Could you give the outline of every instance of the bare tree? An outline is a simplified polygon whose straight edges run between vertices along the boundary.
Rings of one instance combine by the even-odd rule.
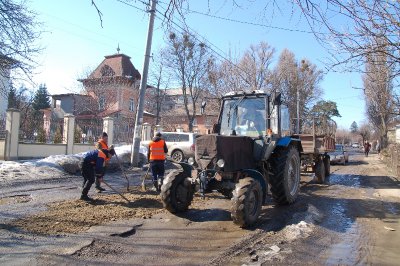
[[[304,120],[313,104],[320,96],[322,94],[319,84],[322,79],[322,71],[318,70],[316,66],[307,60],[304,59],[299,62],[295,59],[295,55],[288,50],[284,50],[281,54],[278,63],[271,76],[272,90],[281,93],[283,101],[288,105],[292,125],[294,126],[296,120],[297,100],[299,100],[299,105],[300,121]],[[297,95],[299,95],[299,99],[297,99]]]
[[[185,112],[188,120],[189,131],[193,131],[193,123],[198,111],[198,103],[201,98],[202,91],[204,90],[204,78],[207,77],[207,69],[209,56],[208,54],[206,45],[195,38],[187,31],[179,35],[171,32],[168,38],[168,46],[166,47],[165,54],[170,56],[164,56],[164,63],[165,65],[173,75],[172,76],[181,88],[183,99]]]
[[[366,143],[364,142],[371,139],[370,138],[372,135],[373,131],[371,125],[367,124],[369,123],[365,123],[361,125],[358,132],[362,139],[362,143]]]
[[[166,94],[165,92],[169,85],[170,77],[167,72],[163,63],[163,54],[161,50],[156,57],[155,61],[152,67],[152,72],[151,70],[150,78],[153,83],[155,88],[152,92],[148,97],[148,104],[144,107],[155,113],[156,117],[156,125],[160,124],[162,111],[163,111],[163,103],[165,99]]]
[[[26,5],[26,1],[19,1],[19,3],[13,0],[0,0],[0,70],[7,69],[11,67],[16,69],[23,73],[23,77],[29,80],[35,63],[34,56],[38,54],[41,49],[34,43],[40,36],[40,31],[36,28],[40,25],[36,19],[36,14],[29,10]],[[4,84],[0,84],[0,94],[7,95],[9,87]],[[5,71],[0,71],[0,75],[8,74]],[[21,75],[14,75],[14,78],[21,78]]]
[[[393,95],[392,70],[393,68],[389,62],[385,63],[387,57],[382,53],[377,55],[368,54],[366,61],[366,73],[363,78],[366,106],[366,110],[369,121],[372,123],[379,133],[379,137],[383,148],[387,145],[387,138],[388,124],[393,118],[393,111],[394,107],[393,100]]]
[[[344,145],[346,144],[350,144],[351,142],[352,137],[351,132],[347,129],[340,128],[342,129],[337,129],[336,134],[336,143],[339,143]]]
[[[267,42],[262,42],[257,45],[251,45],[249,49],[245,53],[239,63],[238,71],[240,71],[239,76],[243,78],[245,82],[246,87],[241,89],[249,91],[257,90],[261,90],[268,91],[267,84],[268,86],[268,80],[271,71],[270,68],[275,51]]]

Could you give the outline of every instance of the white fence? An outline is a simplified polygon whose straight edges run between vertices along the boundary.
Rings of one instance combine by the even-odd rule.
[[[37,143],[23,143],[19,141],[20,113],[18,110],[14,109],[7,110],[6,130],[0,131],[0,160],[15,160],[24,159],[41,158],[53,155],[58,155],[75,154],[88,151],[95,148],[93,144],[74,143],[75,117],[70,114],[66,114],[64,118],[63,135],[63,143],[59,144]],[[103,132],[108,133],[108,143],[109,145],[113,144],[113,133],[114,127],[113,118],[107,117],[103,119]],[[150,137],[150,124],[144,123],[142,130],[142,137],[146,139]]]

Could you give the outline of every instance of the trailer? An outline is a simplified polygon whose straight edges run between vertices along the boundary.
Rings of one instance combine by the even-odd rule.
[[[303,173],[315,173],[316,179],[318,183],[325,183],[326,179],[330,174],[330,157],[327,153],[335,150],[335,145],[334,132],[336,131],[336,127],[332,126],[329,126],[329,130],[322,130],[316,131],[315,120],[314,119],[312,129],[312,133],[308,134],[297,134],[296,136],[300,139],[302,148],[301,157],[301,169]]]

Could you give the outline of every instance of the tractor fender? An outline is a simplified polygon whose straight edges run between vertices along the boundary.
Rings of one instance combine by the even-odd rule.
[[[177,163],[172,161],[170,162],[176,165],[178,165],[182,168],[182,172],[186,175],[184,176],[189,176],[190,178],[191,174],[191,173],[194,168],[193,166],[185,162],[181,162]]]
[[[278,140],[276,144],[276,146],[284,147],[286,148],[290,146],[290,145],[296,147],[299,152],[301,152],[303,151],[300,139],[294,138],[292,138],[288,136],[287,137],[283,137]]]
[[[264,205],[265,201],[267,193],[267,183],[264,178],[262,174],[258,171],[253,169],[245,169],[241,171],[249,176],[253,178],[259,182],[262,188],[263,196],[263,203]]]

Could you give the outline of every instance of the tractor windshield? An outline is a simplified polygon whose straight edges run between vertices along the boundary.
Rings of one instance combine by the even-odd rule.
[[[266,127],[266,117],[265,98],[252,98],[240,97],[242,98],[226,99],[224,100],[223,105],[221,118],[220,125],[221,123],[220,135],[232,135],[247,136],[256,137],[265,135]]]

